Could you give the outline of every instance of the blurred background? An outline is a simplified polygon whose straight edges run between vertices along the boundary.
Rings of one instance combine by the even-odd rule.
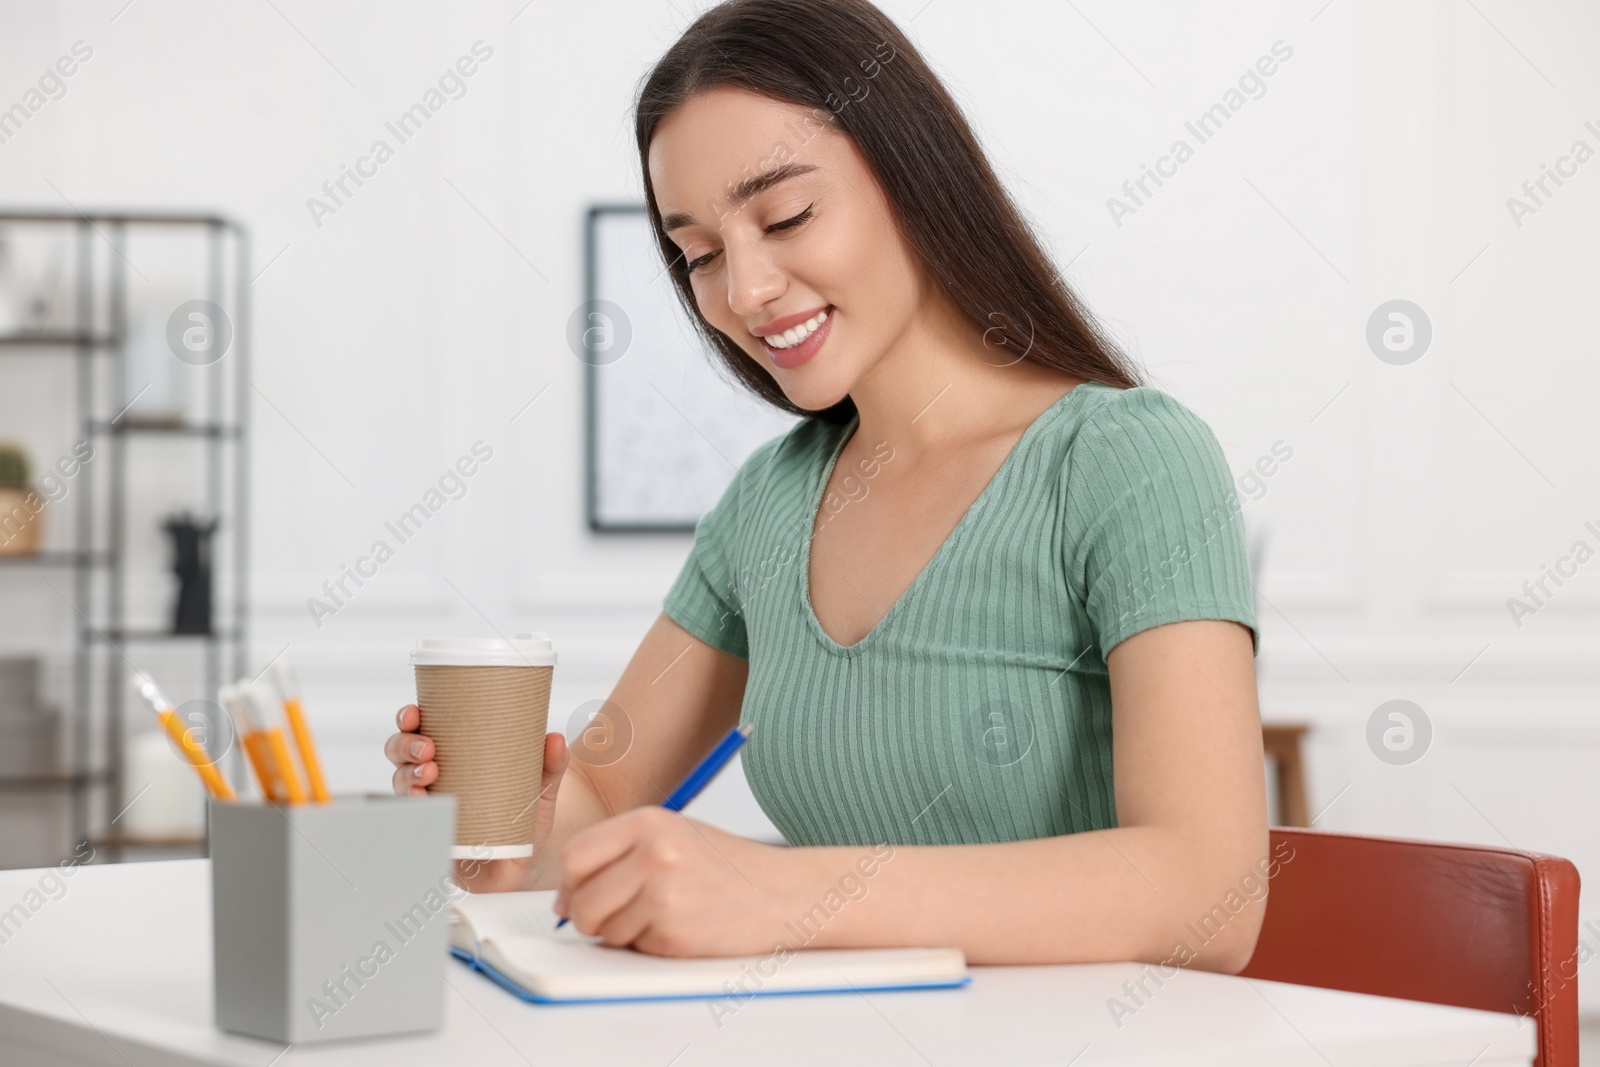
[[[551,725],[575,735],[610,690],[690,548],[692,522],[747,453],[789,421],[725,394],[627,235],[643,192],[628,110],[639,79],[704,5],[651,1],[316,5],[296,0],[109,0],[105,3],[0,3],[0,676],[0,867],[51,864],[91,840],[96,861],[204,854],[201,791],[124,682],[135,671],[158,680],[240,784],[245,780],[215,686],[292,662],[334,791],[388,790],[381,743],[414,690],[405,655],[417,637],[548,631],[559,653]],[[1210,421],[1237,477],[1259,587],[1261,693],[1274,819],[1332,829],[1553,851],[1600,877],[1600,561],[1594,294],[1600,287],[1600,8],[1573,0],[1174,2],[893,0],[883,4],[944,78],[1069,280],[1152,379]],[[739,832],[776,837],[737,774],[726,775],[695,812]]]

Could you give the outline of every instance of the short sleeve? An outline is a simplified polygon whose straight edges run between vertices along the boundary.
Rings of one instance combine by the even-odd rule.
[[[779,436],[759,446],[742,465],[718,501],[697,523],[691,552],[662,602],[665,613],[691,634],[715,648],[744,659],[749,660],[747,631],[735,577],[741,514],[748,514],[755,497],[764,487],[772,453],[783,438]]]
[[[1069,449],[1064,471],[1069,530],[1068,575],[1085,604],[1103,657],[1128,636],[1156,626],[1183,620],[1216,619],[1236,621],[1250,628],[1253,654],[1260,648],[1240,503],[1222,449],[1210,427],[1196,414],[1162,391],[1146,387],[1119,391],[1089,415]]]

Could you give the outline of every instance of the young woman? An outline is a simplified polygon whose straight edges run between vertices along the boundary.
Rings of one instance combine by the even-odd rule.
[[[631,750],[613,764],[571,760],[560,734],[549,736],[535,858],[471,865],[458,873],[474,891],[560,887],[556,910],[605,942],[668,955],[760,954],[787,947],[959,946],[974,964],[1136,960],[1237,972],[1250,959],[1262,916],[1268,862],[1262,753],[1254,679],[1255,623],[1237,498],[1216,437],[1187,407],[1139,381],[1083,312],[995,177],[958,107],[905,37],[867,0],[731,0],[704,13],[653,69],[638,100],[636,130],[649,216],[680,297],[718,357],[754,393],[803,420],[753,453],[697,528],[691,554],[609,699],[633,726]],[[746,840],[655,806],[707,750],[737,722],[755,725],[742,760],[753,793],[791,847]],[[396,791],[420,793],[438,776],[412,705],[387,743]]]

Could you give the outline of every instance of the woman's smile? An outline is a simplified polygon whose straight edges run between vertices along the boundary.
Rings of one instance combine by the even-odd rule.
[[[760,332],[756,333],[768,355],[777,366],[789,370],[807,362],[819,351],[830,333],[835,314],[834,306],[828,305],[795,325],[787,325],[794,316],[777,320],[767,326],[758,328]],[[776,326],[787,326],[780,330]]]

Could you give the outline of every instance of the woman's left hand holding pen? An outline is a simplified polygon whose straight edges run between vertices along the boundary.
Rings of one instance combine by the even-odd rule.
[[[556,914],[570,918],[580,933],[600,936],[605,943],[665,956],[752,955],[768,953],[780,939],[798,948],[794,935],[785,936],[785,924],[798,920],[810,905],[795,889],[814,880],[795,876],[804,852],[770,845],[739,837],[660,807],[643,807],[615,816],[575,834],[561,849],[562,882],[555,904]]]

